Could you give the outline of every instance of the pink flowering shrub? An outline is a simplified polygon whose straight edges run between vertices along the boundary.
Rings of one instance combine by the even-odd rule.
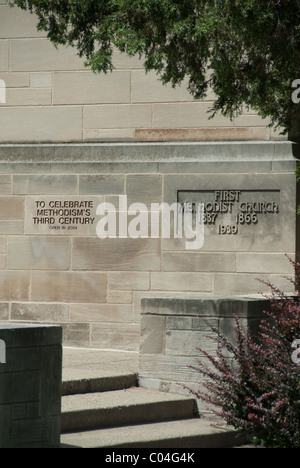
[[[272,292],[270,299],[270,310],[265,312],[266,317],[260,324],[259,332],[255,335],[248,330],[243,330],[238,318],[236,316],[236,344],[233,344],[215,328],[211,326],[215,336],[211,338],[219,344],[216,358],[201,349],[206,359],[199,360],[199,364],[196,368],[205,378],[202,384],[204,389],[195,393],[197,397],[208,403],[214,414],[221,417],[230,425],[249,434],[255,434],[258,442],[268,447],[287,448],[300,448],[300,364],[292,359],[293,350],[292,345],[295,340],[300,338],[300,264],[294,262],[295,277],[292,281],[296,293],[291,297],[287,296],[272,285],[268,284]],[[232,359],[228,359],[228,352],[232,355]]]

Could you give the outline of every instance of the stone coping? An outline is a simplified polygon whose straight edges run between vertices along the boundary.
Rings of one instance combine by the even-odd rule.
[[[270,301],[266,298],[246,297],[223,297],[215,296],[209,297],[208,296],[196,298],[146,298],[142,299],[142,315],[191,316],[224,317],[231,317],[236,314],[239,318],[260,316],[268,305]]]
[[[22,328],[22,329],[51,328],[59,328],[61,327],[55,325],[49,324],[40,323],[16,322],[10,321],[12,322],[0,322],[0,330],[4,330],[8,329],[12,330],[14,329],[18,329]]]
[[[163,162],[181,162],[188,161],[203,162],[208,161],[212,162],[217,161],[229,162],[236,161],[294,161],[300,157],[300,146],[290,141],[239,141],[233,142],[220,141],[216,142],[169,142],[163,143],[157,142],[137,143],[114,143],[56,144],[0,144],[0,162],[47,162],[51,161],[64,162]]]
[[[7,348],[24,347],[61,345],[62,343],[62,328],[60,325],[56,325],[41,323],[40,324],[24,322],[11,322],[0,322],[0,339],[4,340]]]

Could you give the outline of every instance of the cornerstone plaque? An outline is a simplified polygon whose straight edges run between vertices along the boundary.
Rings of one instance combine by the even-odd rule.
[[[96,214],[97,206],[103,201],[103,197],[88,196],[84,197],[80,196],[57,197],[53,196],[38,196],[34,197],[27,197],[26,202],[26,215],[25,230],[26,234],[55,235],[76,235],[80,236],[85,235],[96,235]]]
[[[238,189],[218,190],[212,190],[178,191],[178,200],[184,210],[195,213],[203,203],[203,222],[209,233],[222,236],[251,235],[268,235],[271,231],[273,235],[279,234],[280,230],[279,220],[280,208],[280,190],[246,190]]]

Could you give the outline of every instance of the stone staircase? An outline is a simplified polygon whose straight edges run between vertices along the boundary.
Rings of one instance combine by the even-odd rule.
[[[245,442],[238,438],[235,431],[213,426],[210,422],[197,418],[195,400],[189,397],[150,390],[138,387],[136,374],[130,374],[111,377],[93,377],[85,379],[63,381],[62,392],[61,448],[216,448],[230,447]]]

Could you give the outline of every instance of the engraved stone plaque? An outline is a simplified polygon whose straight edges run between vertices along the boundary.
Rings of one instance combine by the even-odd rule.
[[[252,235],[259,236],[268,235],[271,231],[273,235],[278,235],[280,231],[279,217],[280,211],[280,190],[246,190],[238,189],[219,190],[212,190],[178,191],[178,201],[182,206],[183,210],[192,211],[194,214],[198,208],[200,203],[204,203],[204,209],[203,222],[206,227],[206,234],[216,234],[222,236],[233,236],[237,235],[246,236]]]
[[[25,229],[25,234],[56,235],[62,235],[71,236],[69,235],[82,236],[87,235],[89,236],[96,235],[96,214],[97,206],[103,201],[103,197],[99,196],[36,196],[26,198],[26,206]]]

